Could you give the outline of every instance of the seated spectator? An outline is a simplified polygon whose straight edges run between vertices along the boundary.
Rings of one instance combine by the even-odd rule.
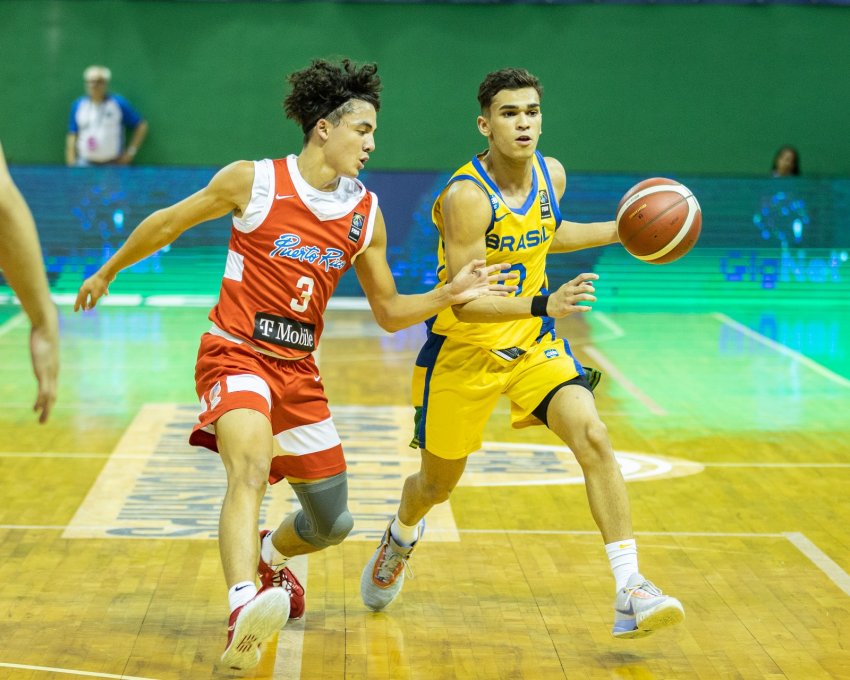
[[[800,176],[800,171],[799,152],[793,146],[785,145],[780,148],[776,153],[773,160],[772,175],[775,177]]]

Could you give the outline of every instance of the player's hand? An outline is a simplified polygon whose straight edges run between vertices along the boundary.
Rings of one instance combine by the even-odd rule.
[[[598,280],[599,276],[594,273],[582,273],[567,283],[563,284],[560,288],[549,296],[546,312],[549,317],[560,318],[576,312],[590,312],[591,307],[580,303],[593,302],[597,300],[593,281]]]
[[[39,422],[43,424],[48,418],[56,398],[59,366],[59,345],[58,332],[55,326],[51,328],[39,327],[33,327],[30,336],[30,347],[33,370],[38,384],[38,394],[33,410],[39,413]]]
[[[517,290],[517,285],[507,285],[502,282],[517,277],[516,272],[508,272],[511,265],[506,262],[487,266],[485,260],[473,260],[459,270],[447,287],[451,297],[452,305],[462,304],[484,296],[507,296]]]
[[[101,297],[109,294],[108,287],[111,282],[99,271],[84,281],[78,292],[74,305],[74,311],[93,309]]]

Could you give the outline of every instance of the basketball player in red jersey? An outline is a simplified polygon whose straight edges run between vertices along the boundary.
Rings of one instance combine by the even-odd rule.
[[[503,296],[516,289],[505,284],[507,264],[487,267],[478,259],[459,270],[449,285],[418,295],[398,295],[386,258],[386,229],[377,198],[356,179],[374,150],[380,83],[375,64],[356,66],[345,59],[339,64],[316,59],[308,68],[289,75],[291,90],[284,103],[286,114],[303,128],[305,142],[300,154],[277,160],[237,161],[218,172],[203,190],[144,219],[118,251],[79,290],[74,310],[93,308],[120,271],[174,241],[184,231],[204,221],[232,213],[233,225],[219,300],[210,313],[211,329],[202,336],[196,367],[196,387],[202,410],[189,442],[218,451],[226,468],[228,484],[220,516],[219,545],[231,610],[223,665],[239,669],[254,667],[260,660],[259,644],[304,610],[304,590],[285,564],[288,558],[340,543],[354,526],[347,505],[346,463],[313,355],[323,329],[323,312],[343,273],[353,265],[379,325],[390,332],[421,322],[447,307],[485,296]],[[301,510],[284,519],[276,530],[257,533],[260,505],[268,485],[286,477],[300,500]]]

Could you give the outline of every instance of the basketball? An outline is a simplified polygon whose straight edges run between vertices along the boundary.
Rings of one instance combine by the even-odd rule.
[[[701,229],[701,210],[697,200],[688,188],[676,181],[664,178],[652,178],[641,181],[630,189],[619,202],[616,221],[619,239],[626,250],[635,257],[651,264],[664,264],[672,262],[687,254],[698,240]]]

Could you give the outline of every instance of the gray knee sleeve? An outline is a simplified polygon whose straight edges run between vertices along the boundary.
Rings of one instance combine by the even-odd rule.
[[[341,543],[353,528],[354,521],[347,507],[347,473],[342,473],[316,483],[295,483],[291,485],[302,506],[295,519],[294,527],[298,535],[306,542],[317,547],[323,548]]]

